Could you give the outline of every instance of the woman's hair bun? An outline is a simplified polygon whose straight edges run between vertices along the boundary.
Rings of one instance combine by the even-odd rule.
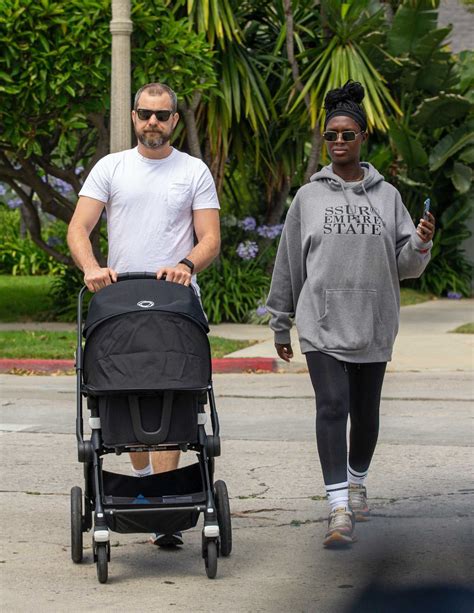
[[[365,95],[364,87],[358,82],[348,80],[343,87],[330,90],[326,95],[324,103],[326,111],[328,111],[338,106],[339,103],[344,102],[351,101],[357,104],[361,103]]]

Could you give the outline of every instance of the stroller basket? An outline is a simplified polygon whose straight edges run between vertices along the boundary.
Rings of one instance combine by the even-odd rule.
[[[103,471],[103,501],[105,518],[109,528],[120,533],[135,532],[172,532],[189,529],[196,525],[200,513],[194,506],[206,504],[206,494],[199,462],[187,467],[138,479],[134,477]],[[163,511],[160,506],[166,507],[168,511]],[[182,507],[189,504],[189,508]]]
[[[205,494],[203,481],[199,463],[195,463],[189,466],[164,473],[155,474],[138,479],[131,476],[103,471],[103,499],[105,505],[124,505],[179,504],[183,503],[185,498],[189,502],[198,503],[205,502]]]

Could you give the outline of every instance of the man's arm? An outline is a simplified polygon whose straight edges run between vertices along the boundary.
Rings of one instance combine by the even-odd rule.
[[[194,264],[194,269],[193,273],[197,273],[205,269],[217,256],[220,250],[220,234],[219,209],[198,209],[193,212],[193,219],[194,229],[198,242],[196,245],[186,257]],[[157,273],[158,280],[165,274],[167,281],[171,281],[185,285],[190,285],[192,276],[189,267],[185,264],[177,264],[173,267],[161,268]]]
[[[84,282],[90,291],[95,292],[117,280],[117,273],[113,270],[109,268],[101,268],[94,255],[91,242],[89,237],[93,229],[97,223],[101,215],[105,205],[103,202],[89,197],[81,196],[78,201],[75,211],[68,228],[67,241],[72,256],[77,265],[84,273]]]

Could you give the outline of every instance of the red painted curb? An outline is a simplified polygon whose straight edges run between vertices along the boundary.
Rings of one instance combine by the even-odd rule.
[[[55,360],[51,359],[49,360],[33,359],[0,359],[0,372],[6,372],[14,370],[31,371],[45,372],[66,371],[74,369],[74,360]]]
[[[273,358],[217,358],[212,360],[212,369],[214,374],[223,373],[237,373],[249,371],[277,372],[277,360]],[[23,371],[50,372],[67,371],[74,370],[74,360],[14,359],[0,359],[0,372]]]
[[[217,358],[212,360],[212,369],[214,374],[219,373],[236,373],[248,371],[252,371],[277,372],[277,360],[273,358],[232,358]]]

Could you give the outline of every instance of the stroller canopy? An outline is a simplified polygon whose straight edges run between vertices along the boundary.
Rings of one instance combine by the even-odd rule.
[[[159,311],[181,314],[192,319],[203,328],[205,332],[209,332],[208,324],[199,301],[193,289],[176,283],[152,279],[133,279],[109,285],[93,296],[89,308],[83,331],[83,335],[87,338],[98,324],[107,319],[130,312]]]
[[[164,390],[193,390],[204,389],[208,386],[211,376],[211,365],[210,350],[207,335],[209,328],[199,301],[192,288],[170,282],[153,279],[133,279],[109,285],[92,297],[83,332],[86,339],[83,357],[83,375],[86,392],[91,394],[134,393]]]

